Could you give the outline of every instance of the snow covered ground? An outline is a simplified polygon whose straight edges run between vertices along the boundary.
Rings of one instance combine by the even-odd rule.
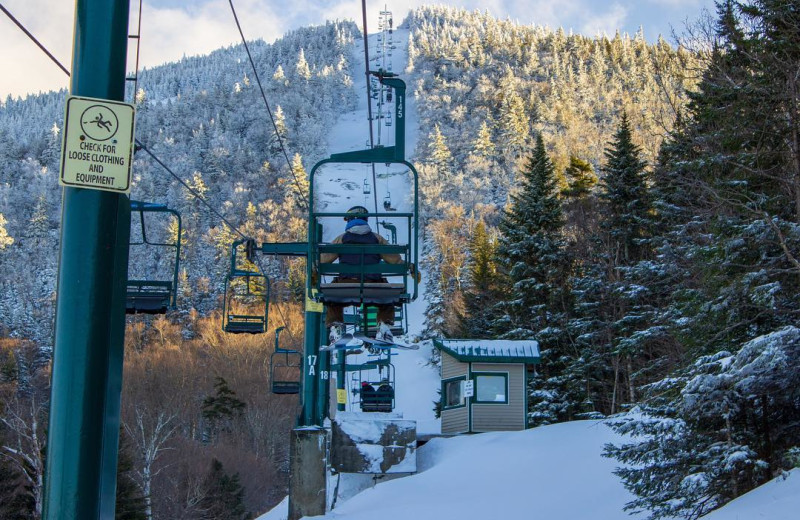
[[[434,439],[417,450],[418,473],[410,476],[377,481],[368,475],[344,475],[329,481],[329,494],[336,494],[335,508],[323,518],[355,520],[450,520],[539,519],[558,520],[617,520],[647,518],[645,513],[630,515],[622,509],[633,497],[613,473],[616,463],[601,456],[605,443],[618,442],[622,439],[600,421],[579,421],[516,432],[493,433]],[[377,194],[378,211],[382,211],[382,201],[387,189],[398,212],[411,211],[407,178],[402,168],[377,167],[378,177],[377,186],[372,185],[372,172],[362,165],[346,165],[322,173],[315,188],[326,194],[324,210],[335,212],[344,211],[357,203],[375,211],[375,195],[362,193],[365,178]],[[431,345],[424,342],[418,351],[401,350],[393,360],[396,370],[396,411],[403,413],[404,418],[417,420],[418,433],[439,433],[440,421],[434,418],[433,408],[440,382],[438,371],[429,365]],[[796,520],[800,515],[800,470],[795,470],[786,478],[770,482],[706,517],[710,520]],[[364,149],[368,139],[366,96],[366,83],[363,74],[355,74],[354,83],[360,95],[360,104],[357,110],[342,117],[330,135],[330,153]],[[407,308],[410,340],[419,334],[423,326],[425,302],[422,296]],[[407,31],[396,30],[393,70],[402,73],[406,64]],[[413,100],[409,92],[407,107],[407,157],[411,157],[418,132]],[[287,499],[257,520],[286,520],[288,509]],[[357,46],[352,51],[359,71],[363,70],[363,50]],[[326,229],[326,238],[332,238],[342,231],[333,222]],[[391,145],[386,132],[393,136],[394,128],[383,126],[382,144]],[[407,238],[398,225],[400,243]],[[370,37],[370,45],[375,48],[375,35]],[[363,359],[347,359],[353,362],[367,361]]]
[[[525,519],[538,518],[552,520],[618,520],[646,518],[646,514],[630,515],[622,509],[632,497],[612,473],[616,463],[601,456],[604,443],[620,441],[619,437],[604,424],[594,421],[577,421],[518,432],[488,433],[444,439],[434,439],[418,450],[419,473],[408,477],[379,483],[344,501],[340,499],[335,509],[323,517],[327,519],[367,520],[432,520],[453,519],[466,520]],[[793,470],[786,479],[775,479],[703,518],[710,520],[797,520],[800,509],[800,470]],[[288,505],[285,501],[258,520],[286,520]]]

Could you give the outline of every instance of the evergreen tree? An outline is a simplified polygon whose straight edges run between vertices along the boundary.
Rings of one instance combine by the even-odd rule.
[[[498,250],[500,273],[508,282],[509,288],[498,308],[498,317],[493,324],[496,331],[508,338],[536,338],[540,341],[541,359],[537,376],[530,384],[530,419],[533,424],[544,424],[573,418],[583,399],[570,388],[572,375],[565,372],[573,355],[565,329],[571,307],[569,281],[571,263],[566,252],[566,242],[562,234],[564,221],[554,167],[548,156],[542,138],[538,135],[533,154],[522,173],[520,191],[512,196],[512,205],[504,214],[499,227],[502,236]]]
[[[204,482],[205,494],[198,507],[201,512],[200,519],[205,520],[245,520],[252,517],[246,510],[244,503],[244,489],[240,484],[238,472],[232,476],[226,473],[221,462],[215,458],[212,461],[210,470]]]
[[[633,143],[628,118],[623,114],[618,128],[606,151],[607,162],[603,169],[605,175],[601,183],[599,197],[602,204],[597,235],[594,239],[593,250],[579,276],[574,281],[577,312],[570,324],[570,330],[581,352],[580,365],[573,369],[584,374],[588,396],[587,406],[600,413],[617,413],[621,404],[635,402],[638,394],[637,385],[647,382],[636,380],[657,355],[650,350],[652,336],[643,333],[652,323],[657,312],[653,306],[656,299],[650,287],[653,283],[653,265],[649,263],[653,217],[651,197],[645,171],[646,164],[640,157],[640,150]],[[576,171],[585,171],[576,160]]]
[[[507,312],[507,323],[499,324],[503,333],[523,337],[531,337],[537,334],[552,321],[551,317],[567,311],[568,305],[565,280],[569,270],[568,262],[565,253],[565,241],[561,233],[564,219],[558,194],[554,167],[548,156],[540,134],[536,140],[535,149],[523,172],[519,191],[511,196],[512,202],[511,207],[505,211],[499,227],[502,237],[498,251],[502,273],[507,276],[512,285],[509,291],[508,303],[503,305]]]
[[[307,81],[311,78],[311,72],[310,67],[306,59],[304,49],[301,48],[299,52],[298,58],[295,67],[295,72],[298,76]]]
[[[133,474],[135,470],[129,440],[121,428],[117,467],[117,481],[115,520],[147,520],[147,515],[145,511],[145,500],[140,488],[134,479]]]
[[[605,153],[607,161],[603,169],[604,175],[601,185],[601,197],[608,206],[608,212],[604,213],[603,227],[607,229],[612,242],[613,253],[624,266],[647,257],[645,239],[650,236],[652,220],[652,205],[645,172],[646,162],[641,159],[641,149],[633,143],[630,125],[627,115],[623,113],[619,127]]]
[[[50,210],[50,206],[45,194],[40,194],[33,209],[33,213],[28,223],[26,234],[28,238],[35,239],[41,239],[47,237],[50,229],[50,219],[49,214]]]
[[[475,155],[488,159],[493,159],[496,151],[492,138],[491,130],[485,119],[481,124],[478,135],[473,144],[473,148]]]
[[[5,457],[0,457],[0,518],[11,520],[36,520],[34,499],[29,489],[26,489],[22,476]]]
[[[8,233],[6,229],[7,220],[5,218],[1,213],[0,215],[0,252],[4,249],[14,243],[14,239]]]
[[[434,126],[434,130],[432,134],[429,138],[429,150],[428,155],[430,162],[434,165],[436,172],[440,178],[446,178],[452,173],[452,154],[438,124]]]
[[[626,419],[618,428],[638,436],[641,441],[611,448],[610,455],[632,465],[620,471],[626,486],[638,496],[630,507],[650,509],[654,518],[681,515],[692,519],[752,489],[791,465],[792,446],[797,446],[797,373],[789,369],[798,353],[798,264],[794,254],[800,242],[796,224],[798,212],[795,174],[798,165],[797,120],[798,93],[787,86],[797,83],[787,73],[786,60],[796,63],[796,46],[787,45],[787,36],[800,30],[797,3],[778,0],[757,0],[746,5],[730,1],[718,4],[717,35],[709,66],[689,106],[688,113],[661,152],[657,183],[663,233],[658,256],[675,259],[672,294],[660,317],[669,338],[681,346],[673,360],[674,372],[650,387],[644,414]]]
[[[492,318],[490,311],[497,302],[498,286],[498,278],[496,260],[497,240],[487,232],[485,223],[481,219],[475,226],[469,244],[468,280],[466,289],[464,293],[465,310],[461,325],[463,337],[475,338],[490,337]]]
[[[570,162],[565,171],[567,186],[562,192],[565,196],[573,198],[579,198],[588,194],[597,183],[598,179],[590,163],[575,156],[570,156]]]
[[[237,398],[235,393],[229,386],[227,382],[224,378],[217,376],[214,383],[215,395],[206,397],[203,402],[202,409],[202,416],[209,422],[212,441],[216,438],[216,434],[221,431],[230,431],[233,425],[233,421],[241,415],[246,407],[246,403]]]

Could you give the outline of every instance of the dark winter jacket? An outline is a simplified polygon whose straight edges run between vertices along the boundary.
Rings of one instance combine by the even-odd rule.
[[[361,219],[354,219],[349,221],[346,227],[346,232],[332,240],[332,244],[361,244],[365,245],[376,244],[389,244],[381,235],[373,233],[367,222]],[[320,263],[332,263],[338,258],[341,263],[351,265],[362,265],[362,255],[357,253],[351,254],[323,253],[320,259]],[[368,265],[373,265],[379,263],[381,259],[390,264],[399,264],[403,262],[401,255],[396,253],[388,254],[376,254],[368,253],[363,255],[363,264]],[[372,281],[377,281],[381,280],[380,274],[366,274],[365,279]]]

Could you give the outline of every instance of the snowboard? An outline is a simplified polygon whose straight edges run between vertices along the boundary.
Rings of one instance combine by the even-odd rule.
[[[353,334],[345,333],[335,342],[329,345],[325,346],[321,346],[319,350],[322,352],[338,350],[352,351],[356,351],[361,350],[360,347],[363,346],[363,343],[349,345],[349,343],[353,342],[354,338]]]
[[[373,338],[369,337],[362,333],[357,333],[352,335],[355,339],[359,340],[369,347],[376,348],[387,348],[385,349],[395,348],[409,350],[418,350],[420,345],[416,344],[405,345]]]

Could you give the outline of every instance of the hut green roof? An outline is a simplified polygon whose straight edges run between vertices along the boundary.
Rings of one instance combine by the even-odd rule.
[[[459,361],[464,362],[522,363],[533,364],[540,362],[539,343],[534,340],[478,340],[456,339],[434,339],[434,346],[447,353]]]

